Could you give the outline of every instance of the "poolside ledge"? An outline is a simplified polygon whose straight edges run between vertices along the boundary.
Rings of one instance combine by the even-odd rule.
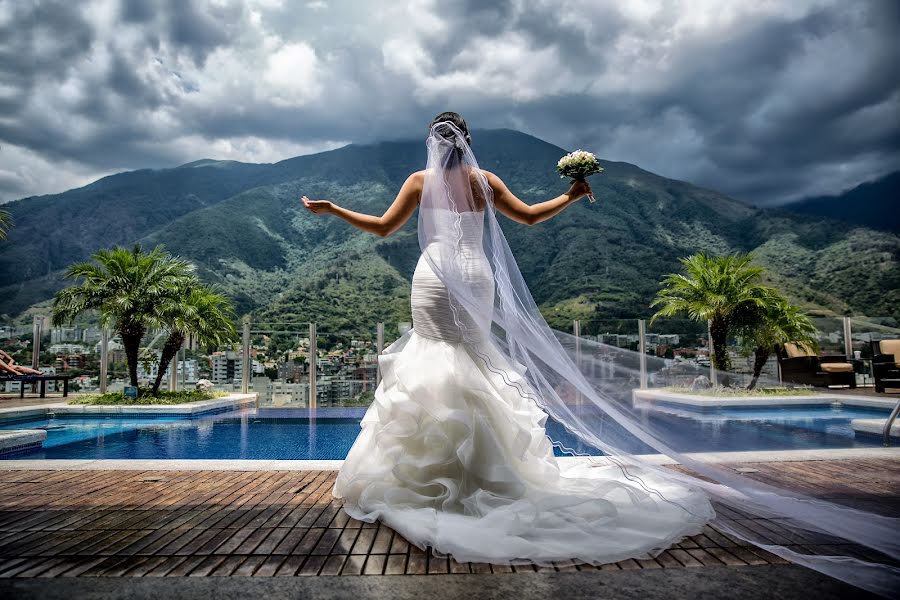
[[[814,406],[829,406],[837,402],[849,406],[886,409],[891,410],[897,400],[890,398],[874,398],[835,393],[818,393],[805,396],[754,396],[736,397],[712,396],[682,393],[663,390],[642,390],[638,389],[633,391],[633,398],[635,402],[639,401],[689,407],[704,410],[712,410],[720,408],[753,407]]]
[[[58,415],[74,415],[95,416],[99,415],[122,416],[195,416],[208,413],[233,410],[256,405],[257,393],[248,394],[231,394],[224,397],[187,403],[166,405],[84,405],[61,403],[53,403],[24,407],[16,407],[0,409],[0,422],[7,421],[42,418],[49,414]]]
[[[39,429],[30,429],[26,430],[18,430],[0,431],[0,455],[38,447],[42,446],[43,442],[47,436],[47,431]]]
[[[851,421],[851,426],[855,433],[859,433],[871,435],[882,436],[886,421],[886,419],[855,419]],[[896,420],[892,425],[890,432],[890,438],[900,438],[900,424]]]

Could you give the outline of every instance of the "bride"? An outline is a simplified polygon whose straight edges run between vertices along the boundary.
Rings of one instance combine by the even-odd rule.
[[[599,465],[581,459],[557,460],[544,428],[549,414],[542,408],[550,390],[533,360],[526,360],[511,340],[548,331],[519,275],[494,216],[495,210],[519,224],[533,225],[551,218],[592,192],[588,183],[576,182],[562,195],[531,206],[518,199],[496,174],[477,168],[466,123],[457,113],[445,112],[433,119],[427,141],[427,169],[409,175],[391,206],[380,216],[361,214],[327,201],[302,198],[305,207],[315,214],[332,214],[365,231],[385,237],[399,229],[417,210],[421,254],[412,279],[411,302],[413,329],[388,347],[379,358],[382,380],[361,423],[362,428],[339,473],[333,491],[351,517],[368,522],[380,520],[416,546],[462,561],[508,563],[528,561],[541,564],[568,559],[597,565],[657,553],[686,536],[698,533],[715,516],[705,492],[660,474],[635,477],[614,461]],[[549,365],[559,357],[541,356]],[[565,411],[568,400],[557,399]]]

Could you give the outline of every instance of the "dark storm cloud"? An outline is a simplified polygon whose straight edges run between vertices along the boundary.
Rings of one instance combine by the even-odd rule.
[[[663,175],[706,185],[755,203],[779,203],[805,195],[836,192],[900,167],[900,84],[893,72],[900,57],[900,2],[785,3],[778,11],[743,3],[665,3],[639,14],[643,5],[590,1],[578,6],[546,2],[432,2],[381,4],[379,13],[367,16],[368,3],[313,3],[255,0],[208,3],[174,0],[22,3],[0,0],[0,163],[0,200],[70,187],[90,176],[123,169],[166,166],[207,156],[248,160],[273,160],[350,141],[423,137],[428,120],[443,109],[460,110],[474,128],[514,127],[568,148],[585,147],[608,159],[628,161]]]
[[[74,3],[63,2],[58,4],[9,2],[4,6],[11,12],[9,20],[0,25],[0,81],[15,88],[24,94],[29,91],[34,81],[39,77],[61,77],[73,61],[88,51],[92,38],[92,27],[77,10]],[[34,46],[43,39],[39,52]]]
[[[153,2],[125,1],[110,15],[100,14],[106,6],[74,3],[63,0],[54,2],[10,3],[12,16],[0,29],[3,82],[16,92],[0,100],[18,119],[0,120],[0,140],[36,151],[51,161],[75,160],[107,171],[171,163],[173,150],[154,143],[154,126],[140,119],[141,112],[156,110],[172,99],[158,79],[148,77],[148,66],[160,62],[155,56],[165,44],[194,65],[202,65],[209,53],[227,41],[226,28],[241,10],[213,9],[204,11],[191,0],[164,0]],[[103,33],[90,23],[92,19],[119,16],[125,21],[152,24],[120,39],[118,27]],[[12,199],[11,191],[23,191],[0,183],[0,200]],[[79,89],[77,94],[64,93],[65,86]]]
[[[218,46],[226,44],[228,40],[227,27],[230,19],[235,17],[240,11],[219,10],[215,9],[206,10],[200,7],[195,0],[169,0],[168,10],[163,12],[169,13],[169,35],[171,40],[178,45],[189,49],[195,62],[202,64],[205,60],[207,55]]]
[[[129,23],[143,23],[152,21],[154,15],[157,3],[153,0],[122,0],[121,5],[121,16],[123,21]]]
[[[146,31],[148,45],[153,48],[158,48],[160,41],[164,38],[188,50],[196,63],[202,63],[210,51],[228,42],[227,25],[240,11],[234,12],[225,7],[208,7],[195,0],[120,0],[119,15],[123,23],[134,23],[149,26]]]
[[[571,145],[602,148],[611,144],[628,147],[629,127],[656,132],[671,156],[652,159],[652,153],[634,149],[636,162],[673,177],[689,179],[759,203],[776,203],[814,190],[824,168],[860,158],[873,167],[848,174],[847,180],[828,179],[841,190],[869,177],[900,168],[900,80],[891,74],[899,58],[897,3],[873,3],[862,9],[858,5],[815,10],[801,18],[775,18],[738,24],[717,36],[682,41],[680,58],[671,67],[665,88],[651,93],[605,93],[601,99],[576,94],[545,99],[526,111],[535,131],[570,130]],[[809,45],[857,27],[865,34],[857,38],[864,45],[843,49],[855,56],[845,71],[846,57],[824,53],[816,58],[825,62],[841,59],[835,70],[822,80],[795,87],[783,74]],[[665,119],[676,114],[693,139],[683,143],[666,137]],[[883,118],[864,120],[861,114],[882,104]],[[678,162],[679,149],[693,160],[704,159],[694,165]],[[814,87],[833,88],[835,80],[845,83],[819,96]],[[769,104],[781,104],[781,109],[764,110]],[[534,19],[539,24],[552,22],[546,19]]]

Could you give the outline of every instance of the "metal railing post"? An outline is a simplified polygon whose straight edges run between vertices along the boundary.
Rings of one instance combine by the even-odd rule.
[[[714,348],[712,336],[711,331],[711,320],[707,320],[708,330],[708,345],[710,361],[710,382],[713,387],[717,386],[717,373],[714,362]]]
[[[646,345],[646,322],[643,318],[638,321],[639,334],[638,335],[639,339],[638,342],[640,375],[640,389],[647,389],[648,385]]]
[[[33,318],[33,334],[32,357],[32,368],[37,370],[39,369],[42,331],[43,317],[36,315]],[[37,392],[37,383],[32,383],[32,393]],[[24,381],[20,385],[25,386]]]
[[[245,394],[249,392],[250,371],[250,325],[249,316],[245,316],[243,321],[242,342],[242,366],[241,393]]]
[[[378,357],[383,353],[384,345],[384,322],[378,322],[376,329],[376,353]],[[376,386],[381,384],[381,372],[380,365],[376,359]]]
[[[843,319],[843,329],[844,343],[845,355],[848,360],[853,359],[852,338],[851,321],[850,317],[845,316]]]
[[[573,320],[573,333],[575,338],[575,342],[576,364],[580,370],[581,364],[581,325],[580,320]]]
[[[575,358],[576,366],[580,372],[581,366],[581,331],[580,320],[573,320],[573,334],[575,338]],[[576,392],[576,405],[581,406],[583,402],[582,393],[579,391]]]
[[[101,329],[100,352],[99,390],[101,394],[105,394],[107,390],[108,368],[109,358],[108,354],[109,336],[109,330],[105,327]]]
[[[41,346],[42,328],[43,317],[36,315],[33,318],[33,335],[32,358],[32,364],[31,366],[34,370],[39,368]]]
[[[316,324],[312,322],[309,325],[309,383],[310,387],[309,394],[309,408],[313,409],[317,408],[316,378],[317,362],[317,339]]]

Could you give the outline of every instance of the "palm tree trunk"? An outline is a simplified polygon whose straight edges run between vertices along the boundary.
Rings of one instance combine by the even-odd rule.
[[[710,332],[712,340],[713,350],[712,362],[715,369],[727,373],[731,369],[730,360],[727,353],[727,344],[728,322],[722,317],[716,316],[711,319]]]
[[[145,333],[144,326],[133,325],[122,325],[119,330],[122,340],[126,357],[126,361],[130,380],[130,385],[137,387],[138,383],[137,368],[140,343]]]
[[[759,346],[754,351],[754,360],[753,375],[747,389],[752,391],[755,387],[759,377],[764,366],[768,360],[770,352],[768,347],[764,346]]]
[[[157,395],[160,387],[169,365],[181,347],[185,339],[185,334],[177,332],[171,332],[164,345],[159,364],[158,373],[152,388],[152,395]]]

